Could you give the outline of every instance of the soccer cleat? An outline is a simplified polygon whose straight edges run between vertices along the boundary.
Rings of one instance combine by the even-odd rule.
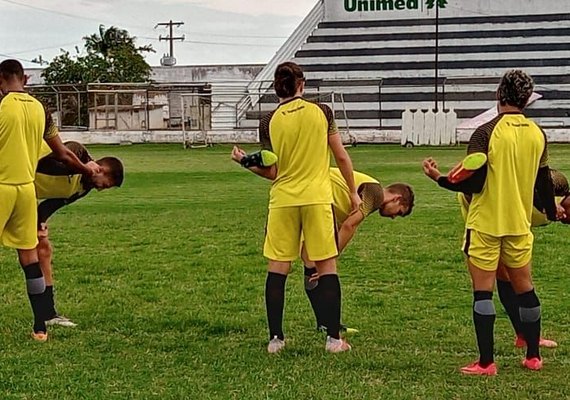
[[[351,349],[351,347],[346,340],[342,339],[336,339],[329,336],[327,336],[327,338],[325,348],[326,351],[332,353],[338,353],[348,351],[352,350]]]
[[[268,353],[273,354],[275,354],[281,351],[285,346],[285,341],[280,339],[276,336],[274,336],[274,338],[270,340],[269,345],[268,343],[267,349]]]
[[[523,359],[522,364],[522,366],[528,369],[536,371],[542,369],[543,365],[543,360],[537,357],[533,358],[527,359]]]
[[[345,334],[348,335],[359,333],[359,330],[354,328],[347,327],[346,325],[341,324],[340,328],[340,332]],[[323,325],[319,325],[317,328],[317,331],[327,334],[327,327]]]
[[[45,321],[47,326],[52,326],[56,325],[66,327],[76,327],[77,325],[69,319],[63,316],[57,315],[55,317],[49,320]]]
[[[470,364],[460,369],[461,373],[468,375],[476,375],[493,376],[497,375],[497,367],[495,363],[490,364],[484,368],[480,366],[479,361]]]
[[[559,345],[555,341],[541,337],[539,341],[539,345],[540,347],[549,348],[555,348]],[[527,346],[525,339],[521,336],[517,335],[517,336],[514,343],[515,347],[522,348]]]
[[[484,166],[487,161],[487,154],[478,152],[467,155],[459,165],[452,169],[448,176],[449,182],[455,184],[463,181],[467,179],[473,175],[475,171]]]
[[[32,336],[33,339],[39,342],[45,342],[48,340],[48,336],[47,332],[43,332],[39,331],[41,332],[32,332],[31,336]]]

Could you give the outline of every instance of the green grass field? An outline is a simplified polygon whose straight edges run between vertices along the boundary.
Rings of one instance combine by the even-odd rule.
[[[282,354],[270,357],[265,350],[267,339],[264,301],[265,261],[261,254],[269,184],[229,161],[230,146],[185,151],[179,146],[142,146],[90,148],[94,156],[115,155],[125,160],[127,174],[124,188],[93,194],[56,214],[50,221],[50,234],[55,247],[56,295],[60,312],[78,322],[78,328],[52,328],[48,344],[34,343],[29,336],[32,318],[22,274],[13,251],[0,249],[0,399],[515,399],[570,399],[570,333],[568,252],[570,227],[554,225],[536,231],[535,280],[543,306],[543,331],[561,344],[557,350],[544,350],[545,369],[537,374],[521,369],[522,351],[513,347],[513,332],[496,296],[498,315],[495,332],[499,377],[488,378],[460,376],[457,369],[477,357],[471,318],[471,289],[460,249],[462,223],[454,195],[443,190],[423,176],[419,163],[428,155],[436,157],[445,171],[463,156],[465,149],[403,149],[397,146],[360,146],[349,150],[357,169],[379,178],[383,182],[406,181],[416,188],[416,208],[411,217],[392,221],[371,215],[340,260],[344,321],[362,332],[350,339],[354,350],[347,354],[330,355],[324,353],[324,336],[315,332],[313,316],[303,290],[301,266],[298,262],[288,280],[285,321],[288,346]],[[570,146],[551,146],[551,165],[570,174]]]

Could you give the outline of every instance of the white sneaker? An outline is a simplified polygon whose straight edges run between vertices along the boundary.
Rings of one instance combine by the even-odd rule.
[[[77,325],[69,319],[63,316],[56,315],[55,317],[51,319],[46,321],[46,325],[48,326],[52,326],[56,325],[66,327],[76,327]]]
[[[274,338],[270,340],[269,345],[268,343],[267,349],[268,353],[273,354],[275,354],[281,351],[285,346],[285,341],[280,339],[276,336],[274,336]]]
[[[343,339],[336,339],[329,336],[327,336],[326,344],[325,349],[327,352],[334,353],[338,353],[348,351],[352,350],[350,344]]]

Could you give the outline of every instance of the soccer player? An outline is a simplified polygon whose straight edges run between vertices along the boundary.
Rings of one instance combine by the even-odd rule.
[[[98,172],[99,166],[83,164],[76,156],[63,145],[49,114],[38,100],[23,91],[26,80],[22,66],[17,60],[4,60],[0,65],[0,94],[4,97],[0,98],[0,204],[0,240],[4,246],[16,249],[26,280],[26,286],[34,317],[32,337],[39,341],[47,341],[46,308],[43,299],[45,288],[45,281],[40,267],[36,248],[37,242],[36,228],[37,224],[36,199],[34,185],[34,177],[39,157],[41,144],[44,139],[53,151],[56,157],[80,172],[89,175]]]
[[[305,80],[302,69],[292,61],[279,64],[275,72],[274,87],[280,103],[278,108],[263,118],[260,124],[260,138],[263,148],[277,154],[277,163],[267,167],[247,156],[237,146],[232,152],[232,158],[259,175],[272,180],[264,250],[264,255],[269,261],[265,295],[270,338],[267,349],[269,353],[277,353],[285,347],[282,325],[286,280],[292,261],[298,257],[302,233],[308,256],[314,261],[320,277],[319,281],[326,310],[324,317],[327,329],[326,351],[336,353],[350,350],[350,346],[340,335],[341,289],[336,267],[337,248],[335,240],[335,230],[332,206],[332,191],[329,171],[331,150],[349,190],[351,208],[357,210],[361,202],[355,186],[351,159],[344,148],[331,109],[326,105],[310,102],[303,99]]]
[[[530,230],[534,188],[536,187],[549,220],[553,221],[558,219],[549,169],[546,137],[539,127],[522,113],[533,91],[533,80],[522,70],[510,70],[503,76],[497,90],[498,116],[489,122],[476,129],[469,142],[468,153],[480,152],[487,155],[487,164],[476,172],[472,177],[481,176],[481,184],[472,191],[473,195],[467,216],[465,238],[463,246],[473,286],[473,318],[480,356],[474,363],[461,368],[462,374],[497,375],[497,369],[494,359],[494,342],[493,333],[496,314],[492,298],[499,260],[505,265],[518,301],[522,332],[527,344],[526,356],[522,363],[524,367],[533,370],[540,370],[543,364],[539,350],[541,315],[540,302],[535,292],[530,267],[532,256],[533,236]]]
[[[47,220],[59,209],[84,197],[94,189],[98,191],[114,187],[120,187],[123,181],[124,169],[120,160],[113,157],[105,157],[95,162],[101,167],[99,172],[91,176],[77,174],[71,169],[56,159],[47,146],[42,146],[42,157],[38,164],[34,183],[37,197],[40,202],[37,209],[38,217],[38,244],[37,248],[41,270],[45,280],[46,289],[44,293],[46,304],[48,308],[46,319],[46,325],[57,325],[71,327],[76,326],[72,321],[58,314],[55,308],[54,297],[52,259],[53,249],[49,240]],[[84,146],[76,142],[66,142],[65,146],[70,150],[84,163],[88,163],[94,161]]]
[[[338,168],[330,168],[333,197],[333,209],[338,231],[338,250],[340,254],[354,236],[359,225],[369,216],[378,211],[380,216],[390,218],[405,217],[411,214],[414,206],[414,191],[409,185],[402,183],[395,183],[383,188],[379,181],[368,175],[355,171],[354,176],[355,184],[362,203],[357,211],[353,212],[351,206],[349,189]],[[321,288],[319,284],[317,271],[314,262],[309,259],[303,246],[301,257],[304,262],[305,290],[314,312],[319,330],[326,330],[326,325],[324,321],[324,307],[321,296]]]
[[[500,300],[511,322],[516,334],[515,347],[526,347],[526,343],[521,326],[518,298],[511,284],[507,269],[503,263],[499,261],[497,272],[497,289]],[[565,218],[559,221],[566,224],[570,223],[570,190],[568,181],[565,175],[559,171],[555,170],[549,170],[553,184],[554,195],[564,210]],[[426,166],[424,168],[427,176],[445,188],[455,191],[461,189],[465,189],[466,185],[460,186],[450,184],[446,176],[442,175],[437,168],[437,164],[433,159],[429,159]],[[538,227],[546,225],[550,223],[546,215],[538,195],[535,191],[531,221],[531,227]],[[466,194],[459,191],[457,196],[462,216],[465,222],[466,221],[472,196],[471,194]],[[539,346],[549,348],[558,347],[555,341],[541,337],[539,341]]]

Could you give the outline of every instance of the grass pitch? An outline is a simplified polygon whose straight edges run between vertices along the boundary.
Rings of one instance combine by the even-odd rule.
[[[13,251],[0,249],[0,301],[0,399],[456,399],[570,399],[570,333],[568,253],[570,226],[554,225],[536,230],[535,280],[543,305],[543,332],[561,344],[557,350],[544,350],[545,369],[536,374],[521,369],[522,351],[513,347],[513,332],[495,295],[498,314],[495,337],[499,376],[490,378],[460,376],[457,369],[477,357],[471,318],[471,290],[461,253],[462,222],[454,197],[423,176],[420,165],[424,156],[435,156],[445,172],[463,157],[465,149],[403,149],[397,146],[360,146],[350,149],[356,168],[387,183],[402,181],[411,183],[416,191],[416,208],[411,217],[392,221],[375,215],[366,220],[340,260],[344,322],[362,332],[350,339],[354,350],[348,354],[330,355],[324,353],[324,336],[315,332],[313,316],[303,290],[301,266],[298,262],[288,280],[285,321],[288,343],[285,352],[277,356],[266,355],[267,336],[263,295],[266,263],[261,254],[269,184],[229,161],[230,146],[185,151],[179,146],[90,147],[94,156],[115,155],[125,160],[127,174],[124,188],[93,194],[57,213],[50,221],[50,233],[55,249],[56,297],[59,311],[79,324],[78,328],[52,328],[48,344],[34,343],[29,336],[32,321],[23,278]],[[551,146],[551,165],[570,175],[570,146]]]

